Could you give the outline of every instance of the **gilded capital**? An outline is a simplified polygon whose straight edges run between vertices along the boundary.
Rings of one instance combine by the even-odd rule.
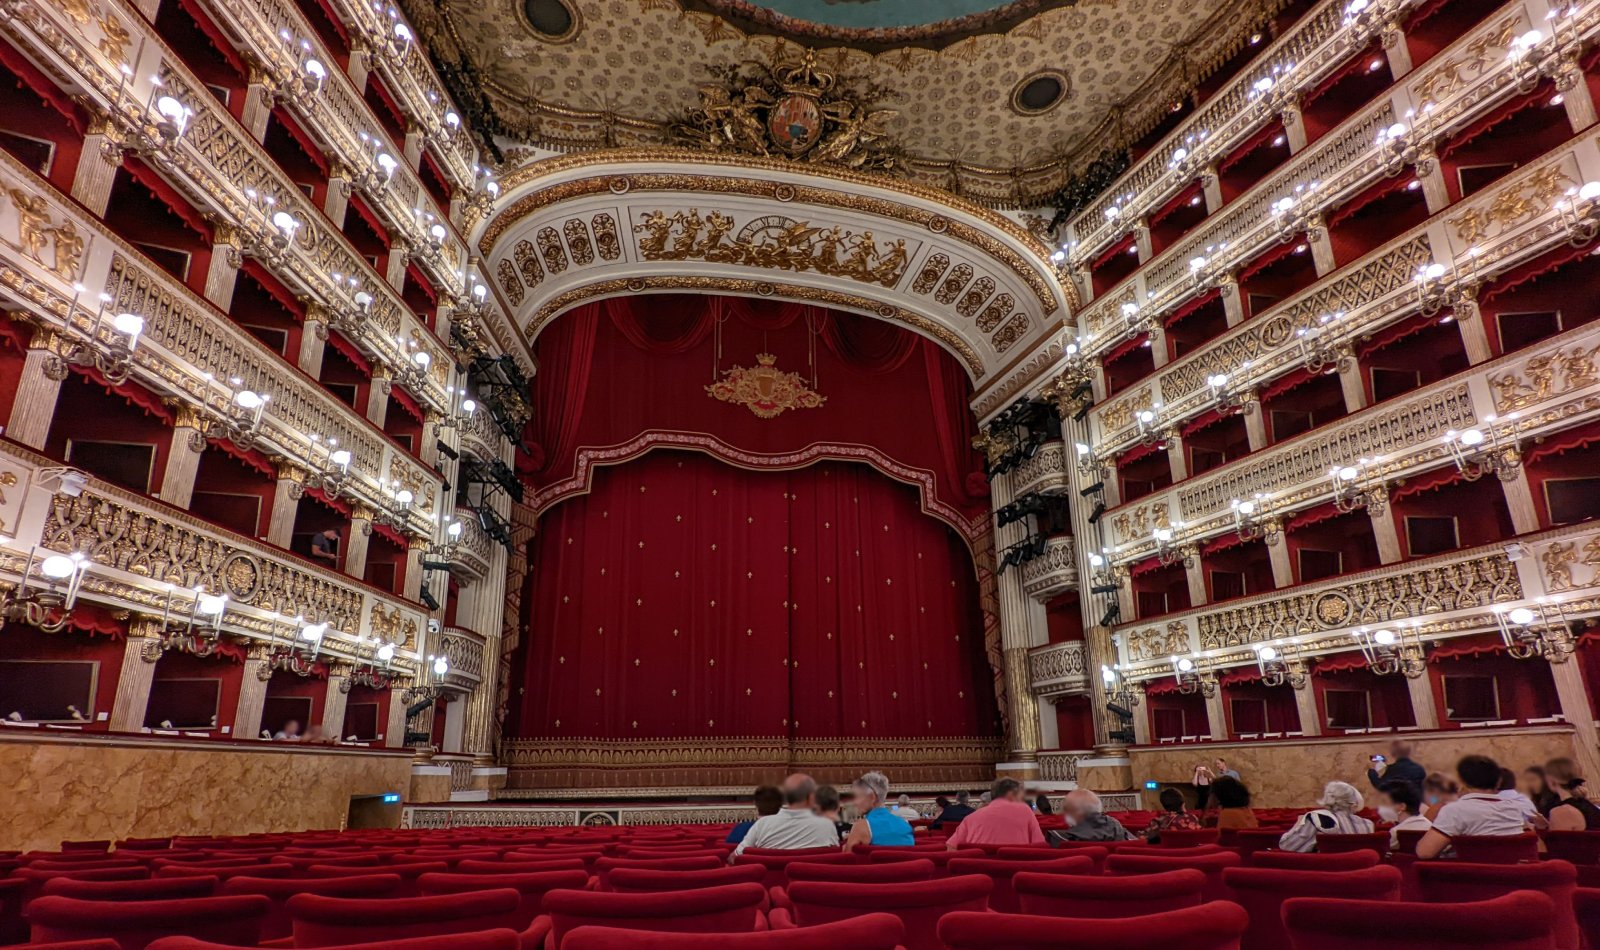
[[[277,479],[303,485],[307,477],[306,470],[292,463],[284,461],[275,465]]]

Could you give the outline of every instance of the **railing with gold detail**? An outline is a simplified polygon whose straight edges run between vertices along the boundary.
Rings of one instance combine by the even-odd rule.
[[[429,353],[429,365],[407,387],[420,401],[441,412],[446,411],[449,361],[446,348],[385,280],[214,97],[139,13],[121,0],[109,0],[104,19],[86,18],[84,23],[47,4],[21,4],[0,30],[21,52],[74,89],[85,108],[101,117],[118,149],[132,149],[201,212],[213,217],[238,239],[242,253],[261,259],[292,291],[343,317],[339,332],[398,374],[416,369],[415,352]],[[174,139],[161,131],[154,103],[157,80],[162,95],[176,98],[191,112],[183,132]],[[373,298],[363,313],[353,302],[352,279]],[[131,48],[135,63],[121,61]],[[114,24],[117,30],[108,35],[104,23]]]
[[[1072,460],[1065,443],[1057,440],[1047,442],[1038,449],[1033,456],[1023,461],[1011,476],[1014,487],[1013,497],[1020,497],[1035,492],[1050,494],[1065,492],[1070,486],[1070,467]]]
[[[1039,776],[1041,780],[1053,782],[1077,782],[1077,767],[1080,760],[1095,757],[1095,753],[1090,750],[1043,750],[1038,753]]]
[[[48,347],[59,354],[98,331],[97,348],[110,351],[114,335],[105,320],[97,319],[96,294],[104,289],[110,313],[125,311],[142,317],[145,325],[131,357],[131,378],[197,416],[196,425],[230,415],[230,391],[219,381],[236,377],[243,388],[270,395],[252,444],[308,472],[326,466],[326,445],[313,446],[310,435],[336,439],[352,455],[345,491],[369,505],[379,506],[389,498],[380,480],[400,481],[411,486],[418,499],[412,516],[419,531],[426,531],[442,479],[354,411],[286,362],[278,355],[107,230],[106,226],[5,154],[0,152],[0,189],[38,196],[25,218],[12,203],[0,208],[0,282],[15,299],[26,301],[28,318],[49,334]],[[79,282],[91,290],[80,295],[73,286]]]
[[[1050,537],[1042,554],[1023,564],[1021,568],[1023,588],[1028,595],[1043,603],[1078,586],[1078,576],[1076,564],[1077,548],[1071,536]]]
[[[484,674],[486,658],[485,638],[480,634],[458,627],[447,627],[442,630],[439,642],[439,649],[449,662],[448,682],[469,689],[481,681]]]
[[[1040,696],[1064,695],[1087,692],[1089,684],[1085,644],[1081,641],[1069,641],[1033,648],[1028,655],[1028,667],[1031,691]]]
[[[79,554],[87,561],[78,595],[79,600],[155,618],[165,614],[173,590],[203,588],[207,593],[227,595],[220,631],[255,641],[292,646],[300,631],[292,618],[329,625],[318,646],[324,654],[362,660],[361,640],[396,642],[401,661],[415,658],[426,617],[418,606],[346,575],[320,568],[285,551],[205,522],[182,510],[86,476],[9,443],[0,443],[0,573],[8,586],[17,584],[31,559],[30,586],[41,585],[39,559],[50,553]]]

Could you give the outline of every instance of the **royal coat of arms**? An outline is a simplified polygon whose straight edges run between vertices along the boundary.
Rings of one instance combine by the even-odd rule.
[[[705,387],[709,396],[721,401],[743,405],[758,417],[766,419],[775,418],[787,409],[819,408],[826,401],[826,397],[812,390],[798,374],[776,369],[774,354],[757,354],[757,366],[748,368],[737,365],[723,373],[723,379]]]
[[[700,85],[701,106],[672,124],[673,137],[682,144],[718,151],[731,151],[867,170],[894,171],[899,167],[899,151],[887,141],[890,123],[900,114],[895,110],[870,108],[866,102],[882,95],[876,87],[851,95],[840,90],[837,76],[818,68],[814,52],[808,51],[801,62],[773,67],[747,62],[713,71],[720,81]]]

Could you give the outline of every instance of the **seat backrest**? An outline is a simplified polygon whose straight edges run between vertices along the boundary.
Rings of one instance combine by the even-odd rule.
[[[1134,875],[1195,868],[1205,874],[1208,879],[1203,893],[1206,900],[1229,899],[1231,895],[1223,881],[1223,872],[1240,866],[1241,857],[1232,851],[1218,850],[1210,853],[1177,857],[1140,853],[1133,854],[1113,853],[1104,861],[1105,873],[1113,875]]]
[[[812,863],[802,861],[790,864],[787,869],[788,879],[791,883],[801,881],[821,881],[871,883],[888,883],[929,880],[934,876],[935,864],[926,859],[908,861],[871,864]]]
[[[1402,874],[1393,867],[1378,866],[1353,871],[1312,871],[1269,868],[1229,868],[1223,872],[1223,882],[1231,891],[1234,900],[1249,913],[1249,927],[1242,942],[1243,950],[1281,950],[1289,945],[1281,919],[1281,904],[1292,897],[1336,897],[1356,900],[1399,901]]]
[[[475,932],[345,945],[324,949],[329,950],[519,950],[521,942],[518,932],[505,928]],[[186,937],[167,937],[150,944],[150,950],[237,950],[237,948]]]
[[[609,873],[612,891],[623,893],[649,893],[688,890],[747,882],[761,884],[767,871],[759,863],[750,865],[727,866],[706,870],[672,871],[632,868],[616,868]]]
[[[1555,860],[1526,864],[1483,864],[1457,861],[1419,861],[1415,869],[1420,899],[1434,903],[1456,903],[1488,900],[1519,890],[1531,890],[1545,893],[1555,904],[1555,943],[1561,950],[1577,950],[1579,942],[1577,920],[1573,909],[1577,883],[1577,870],[1569,861]]]
[[[1487,901],[1447,905],[1407,902],[1382,902],[1325,898],[1291,898],[1281,907],[1285,929],[1296,950],[1349,950],[1355,946],[1367,950],[1455,950],[1462,947],[1491,947],[1495,950],[1554,950],[1554,905],[1548,896],[1534,891],[1518,891]]]
[[[1220,842],[1221,832],[1213,827],[1208,829],[1168,829],[1160,832],[1159,843],[1162,848],[1186,848],[1204,845],[1214,845]]]
[[[227,879],[220,884],[219,893],[223,895],[258,895],[268,899],[272,905],[262,922],[262,940],[275,940],[289,937],[292,932],[292,920],[287,907],[289,899],[299,894],[318,894],[326,896],[374,898],[394,896],[403,883],[398,875],[373,873],[359,876],[316,878],[265,878],[242,876]]]
[[[287,907],[292,920],[293,941],[296,948],[333,946],[350,943],[469,932],[511,926],[521,903],[519,892],[511,888],[498,888],[468,893],[421,897],[354,898],[301,894],[289,898]]]
[[[351,867],[315,865],[307,869],[302,876],[313,877],[366,876],[377,873],[398,875],[402,883],[393,896],[398,897],[418,896],[419,892],[415,881],[423,874],[445,872],[449,869],[444,862],[421,862],[417,863],[391,863],[374,866],[355,866]]]
[[[1018,898],[1012,884],[1012,876],[1021,872],[1068,874],[1078,875],[1095,873],[1094,860],[1086,855],[1074,855],[1046,861],[1016,861],[996,858],[960,859],[950,862],[949,871],[952,876],[981,874],[992,878],[993,886],[987,906],[993,911],[1003,913],[1016,913],[1019,909]]]
[[[962,913],[950,913],[941,922],[938,934],[947,950],[989,950],[998,946],[1013,950],[1074,950],[1085,947],[1115,947],[1121,950],[1237,950],[1249,922],[1243,909],[1231,902],[1212,902],[1188,908],[1135,917],[1111,919],[1095,919]]]
[[[1170,858],[1187,857],[1195,857],[1220,853],[1228,853],[1226,849],[1214,844],[1205,844],[1182,848],[1148,844],[1141,842],[1125,844],[1115,849],[1114,853],[1121,855],[1146,854]]]
[[[508,925],[519,931],[526,929],[541,912],[544,895],[552,890],[563,888],[585,888],[589,882],[589,875],[581,870],[498,875],[493,877],[471,874],[437,873],[424,874],[417,881],[422,896],[471,893],[503,887],[515,889],[521,896],[519,907]]]
[[[1232,846],[1244,857],[1259,851],[1275,849],[1282,835],[1282,829],[1272,828],[1247,828],[1234,830]]]
[[[1547,831],[1544,836],[1547,852],[1550,857],[1569,861],[1575,865],[1593,865],[1600,864],[1600,831]]]
[[[783,854],[742,854],[734,859],[734,865],[753,864],[760,864],[768,870],[763,882],[767,888],[785,886],[788,880],[786,870],[788,865],[801,861],[809,863],[830,863],[853,864],[860,863],[861,858],[853,853],[836,851],[824,854],[791,852]]]
[[[1496,863],[1505,864],[1539,860],[1538,836],[1532,831],[1510,836],[1453,836],[1449,842],[1457,860],[1475,863]]]
[[[1011,882],[1018,898],[1019,912],[1031,915],[1098,919],[1140,916],[1201,905],[1206,876],[1199,870],[1186,869],[1129,877],[1113,877],[1093,875],[1039,874],[1024,871],[1015,875]]]
[[[611,871],[618,868],[631,868],[670,871],[681,870],[711,870],[725,865],[724,859],[714,855],[704,854],[696,856],[652,859],[642,858],[604,857],[594,862],[594,872],[598,878],[601,890],[610,890],[609,877]]]
[[[741,883],[691,890],[657,893],[623,893],[580,890],[554,890],[545,895],[545,912],[551,920],[551,949],[560,950],[566,935],[576,928],[588,925],[654,931],[689,933],[741,933],[755,930],[767,894],[762,886],[754,883]]]
[[[1269,851],[1257,852],[1251,856],[1250,867],[1302,870],[1339,871],[1357,870],[1375,866],[1379,863],[1379,855],[1368,848],[1340,853],[1305,853],[1281,851]]]
[[[873,865],[927,860],[933,863],[935,868],[933,878],[948,877],[948,865],[950,861],[962,858],[985,858],[984,852],[977,849],[964,849],[953,851],[914,851],[910,849],[879,849],[871,854],[868,860]]]
[[[155,869],[152,875],[158,879],[193,877],[215,877],[221,882],[235,877],[292,877],[299,876],[299,872],[290,865],[277,863],[250,863],[218,866],[194,867],[179,865],[171,865]]]
[[[883,950],[893,950],[900,945],[904,929],[899,919],[890,914],[867,914],[843,921],[806,928],[736,934],[695,934],[665,933],[592,926],[581,927],[569,934],[563,944],[563,950],[747,950]]]
[[[1417,846],[1421,839],[1426,834],[1428,829],[1401,829],[1396,836],[1396,845],[1391,852],[1411,855],[1415,854]]]
[[[147,879],[152,875],[147,868],[135,866],[71,871],[36,870],[30,867],[24,867],[12,872],[12,878],[24,881],[22,900],[25,905],[41,895],[45,882],[57,878],[64,878],[88,881],[123,881]]]
[[[906,929],[901,944],[907,950],[942,950],[937,933],[939,919],[953,911],[986,911],[994,882],[987,874],[965,874],[921,882],[866,884],[812,881],[795,881],[788,888],[796,922],[804,928],[874,912],[890,913],[899,918]]]
[[[46,896],[53,895],[88,900],[132,901],[208,897],[215,895],[219,881],[213,876],[129,880],[125,881],[87,881],[68,878],[56,878],[45,882],[41,893]]]
[[[1576,917],[1582,936],[1590,950],[1600,947],[1600,888],[1580,887],[1575,890],[1573,903]]]
[[[264,897],[234,896],[138,901],[93,901],[48,895],[30,903],[27,913],[33,943],[100,938],[114,939],[120,950],[141,950],[161,936],[189,935],[237,946],[256,946],[260,938],[261,922],[270,906]]]
[[[1389,832],[1374,831],[1370,833],[1320,834],[1316,836],[1316,850],[1321,853],[1342,853],[1359,850],[1369,850],[1381,855],[1389,850]]]
[[[1045,858],[1052,860],[1070,857],[1087,857],[1095,863],[1095,873],[1099,873],[1103,870],[1105,861],[1111,852],[1104,848],[1094,847],[1076,847],[1068,849],[1053,849],[1045,853]],[[1020,851],[1009,848],[1002,848],[994,857],[1007,860],[1024,860],[1028,861],[1041,860],[1039,856],[1040,852],[1030,849]]]

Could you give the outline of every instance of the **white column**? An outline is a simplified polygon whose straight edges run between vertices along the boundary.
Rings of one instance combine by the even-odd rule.
[[[1539,517],[1525,467],[1519,466],[1512,471],[1513,477],[1510,481],[1499,480],[1513,524],[1514,531],[1519,535],[1539,530]]]
[[[1367,404],[1365,387],[1359,362],[1350,348],[1341,345],[1339,349],[1340,362],[1338,371],[1343,398],[1347,413],[1353,413],[1365,408]]]
[[[1219,278],[1218,285],[1221,301],[1224,307],[1226,324],[1230,328],[1236,326],[1245,319],[1245,310],[1242,292],[1237,280],[1237,275],[1230,273]]]
[[[55,353],[60,340],[53,330],[37,327],[32,335],[16,392],[16,396],[4,434],[14,440],[35,449],[41,449],[45,446],[55,414],[61,386],[67,375],[67,367]]]
[[[1288,543],[1279,525],[1276,536],[1277,540],[1273,542],[1269,540],[1268,549],[1275,587],[1280,590],[1293,586],[1295,582],[1291,555]]]
[[[352,669],[348,663],[332,663],[329,668],[324,705],[324,714],[322,724],[324,734],[339,739],[344,739],[343,729]]]
[[[1583,774],[1600,774],[1600,735],[1597,731],[1585,681],[1578,660],[1570,657],[1549,664],[1562,714],[1574,728],[1574,748],[1579,767]]]
[[[1323,733],[1321,715],[1317,705],[1314,686],[1308,674],[1304,685],[1294,689],[1294,696],[1302,733],[1306,736],[1317,736]]]
[[[1208,600],[1204,574],[1204,566],[1200,557],[1198,546],[1194,545],[1185,545],[1182,553],[1189,559],[1184,569],[1192,608],[1206,604]]]
[[[139,732],[143,729],[156,663],[162,655],[156,638],[160,632],[158,621],[137,615],[130,623],[109,720],[109,729],[114,732]]]
[[[411,537],[408,541],[403,589],[403,597],[409,601],[419,600],[423,572],[421,564],[422,556],[427,544],[426,539]]]
[[[1473,288],[1456,296],[1452,302],[1456,325],[1462,337],[1463,345],[1469,364],[1477,365],[1487,361],[1493,356],[1482,314],[1477,302],[1477,289]]]
[[[1555,76],[1555,85],[1562,97],[1562,103],[1573,131],[1580,132],[1597,122],[1596,107],[1587,85],[1583,71],[1575,60],[1569,58],[1562,62]]]
[[[242,740],[254,739],[259,737],[267,689],[272,673],[269,664],[271,649],[264,645],[254,645],[249,650],[241,677],[241,687],[233,725],[233,737]]]
[[[1297,102],[1286,106],[1281,116],[1287,141],[1291,155],[1297,154],[1305,148],[1308,143],[1308,137],[1302,119],[1300,106]]]
[[[238,272],[242,264],[242,254],[240,241],[232,226],[222,222],[213,222],[213,245],[205,280],[203,296],[214,305],[225,312],[230,309],[236,286]]]
[[[1220,179],[1216,166],[1208,166],[1201,175],[1202,192],[1206,209],[1208,215],[1213,214],[1222,208],[1224,200],[1220,185]]]
[[[376,427],[383,429],[386,419],[391,381],[389,368],[380,362],[374,361],[371,370],[371,382],[369,387],[365,415]]]
[[[1382,495],[1383,503],[1377,507],[1381,510],[1375,513],[1370,506],[1367,510],[1372,526],[1381,564],[1387,565],[1399,562],[1404,557],[1393,510],[1388,503],[1387,488],[1378,488],[1373,491]]]
[[[1205,697],[1205,702],[1209,724],[1210,735],[1214,741],[1228,741],[1229,735],[1226,714],[1226,704],[1222,689],[1214,673],[1201,673],[1202,684],[1209,684],[1212,688],[1211,693]]]
[[[1308,225],[1306,236],[1313,258],[1316,273],[1319,278],[1338,268],[1329,233],[1320,215],[1313,217]]]
[[[1409,73],[1414,67],[1400,22],[1393,22],[1385,25],[1381,35],[1381,40],[1392,78],[1397,81]]]
[[[247,86],[244,104],[241,110],[240,122],[258,143],[264,142],[273,105],[273,93],[268,84],[268,77],[262,72],[253,67],[249,71],[249,82]]]
[[[1134,237],[1138,260],[1140,264],[1147,263],[1153,256],[1153,249],[1148,222],[1142,219],[1134,225],[1132,233]]]
[[[1243,413],[1246,429],[1248,447],[1252,453],[1268,447],[1268,435],[1265,422],[1265,410],[1256,398],[1251,398],[1243,408]]]
[[[385,747],[398,748],[404,745],[406,726],[406,706],[404,695],[406,684],[402,681],[397,681],[389,688],[389,705],[383,743]]]
[[[1432,150],[1421,152],[1414,168],[1415,177],[1421,182],[1427,210],[1431,214],[1438,213],[1451,203],[1448,189],[1439,160]]]
[[[309,302],[300,338],[300,343],[296,359],[297,365],[302,372],[313,379],[320,379],[322,369],[328,331],[328,313],[321,305]]]
[[[1166,439],[1167,445],[1166,451],[1171,477],[1174,484],[1182,481],[1188,477],[1187,460],[1183,437],[1178,431],[1174,430]]]
[[[346,574],[358,579],[364,579],[372,527],[373,512],[362,504],[353,504],[349,534],[345,546],[343,561],[343,569]]]
[[[91,213],[102,218],[107,210],[117,171],[122,164],[123,150],[110,122],[103,118],[97,117],[91,120],[78,160],[70,193]]]
[[[266,535],[266,542],[286,549],[290,547],[300,499],[304,490],[305,473],[294,466],[280,463],[277,467],[277,478],[274,497]]]
[[[188,508],[191,503],[200,461],[206,445],[202,422],[198,412],[192,406],[180,405],[175,412],[175,426],[171,437],[168,455],[161,483],[160,500],[179,508]]]
[[[409,247],[406,241],[397,236],[391,239],[390,250],[386,260],[384,276],[386,281],[396,293],[402,292],[404,288],[408,251]]]
[[[335,228],[343,228],[349,204],[351,181],[355,176],[351,169],[338,160],[330,163],[329,178],[323,208],[325,214]]]
[[[1424,729],[1438,729],[1440,721],[1431,682],[1431,678],[1424,669],[1423,675],[1416,677],[1407,677],[1407,684],[1416,724]]]

